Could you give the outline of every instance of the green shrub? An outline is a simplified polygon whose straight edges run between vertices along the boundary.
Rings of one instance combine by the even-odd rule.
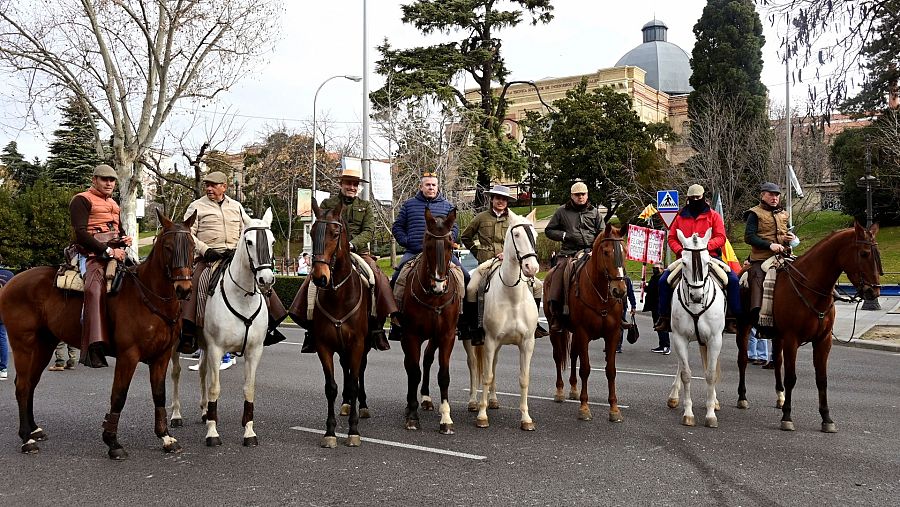
[[[278,275],[276,278],[276,282],[274,288],[279,297],[279,298],[286,308],[289,306],[298,292],[306,277],[304,276],[284,276]]]

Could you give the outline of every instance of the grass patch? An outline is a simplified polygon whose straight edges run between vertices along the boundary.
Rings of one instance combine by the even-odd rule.
[[[560,206],[556,204],[547,204],[545,205],[540,205],[535,207],[536,211],[536,219],[539,220],[550,218]],[[523,206],[519,207],[515,207],[509,208],[517,214],[524,216],[530,213],[531,208],[527,206]]]

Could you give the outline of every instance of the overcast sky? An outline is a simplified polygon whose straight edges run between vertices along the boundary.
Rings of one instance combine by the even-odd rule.
[[[219,104],[209,109],[224,110],[226,106],[239,115],[235,124],[243,125],[243,135],[232,147],[232,151],[257,139],[268,125],[283,123],[289,128],[299,129],[311,119],[315,89],[328,77],[338,74],[362,75],[363,65],[362,50],[363,0],[304,1],[286,0],[282,37],[268,60],[232,90],[220,96]],[[668,41],[680,46],[690,55],[694,42],[693,27],[707,2],[700,0],[631,0],[627,2],[611,2],[594,0],[554,0],[554,18],[549,24],[533,26],[526,23],[500,33],[503,54],[512,80],[533,80],[583,74],[613,66],[622,55],[642,42],[641,26],[655,17],[669,25]],[[386,36],[396,49],[428,44],[444,37],[424,38],[415,28],[401,23],[401,2],[390,0],[368,0],[370,90],[378,89],[382,81],[374,72],[374,62],[380,57],[375,48]],[[318,115],[346,128],[358,128],[362,120],[362,84],[337,78],[324,86],[318,97]],[[0,110],[6,127],[0,130],[0,144],[4,145],[10,140],[18,141],[20,151],[28,157],[46,158],[46,145],[59,118],[46,116],[41,126],[23,126],[21,121],[10,121],[13,111],[22,109],[0,96]],[[785,26],[771,27],[764,12],[762,16],[767,42],[764,52],[765,65],[762,78],[776,103],[784,103],[784,67],[776,53]],[[791,101],[803,100],[806,91],[797,89]]]

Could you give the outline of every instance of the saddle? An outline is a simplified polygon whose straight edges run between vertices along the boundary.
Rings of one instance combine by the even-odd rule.
[[[409,260],[401,267],[393,289],[393,294],[398,308],[402,313],[403,307],[403,300],[406,290],[407,279],[410,272],[417,265],[423,253],[419,253],[414,258]],[[462,269],[454,264],[450,264],[449,274],[454,277],[458,288],[457,292],[457,296],[460,300],[460,313],[462,313],[464,305],[462,303],[465,298],[465,284]]]
[[[371,302],[370,307],[370,317],[376,317],[377,315],[375,288],[375,276],[370,266],[356,253],[350,251],[352,269],[360,278],[364,286],[370,293]],[[307,320],[312,320],[318,288],[315,284],[310,283],[307,288],[306,309]]]
[[[723,290],[728,286],[728,273],[732,271],[728,264],[715,257],[711,257],[709,265],[710,271],[716,281]],[[681,272],[683,268],[683,262],[679,259],[669,265],[667,269],[670,273],[668,279],[668,283],[672,288],[676,288],[681,278]]]
[[[563,274],[562,298],[563,298],[562,310],[563,315],[569,315],[569,309],[568,300],[570,287],[580,272],[591,258],[591,252],[588,248],[577,252],[572,258],[572,260],[566,264]]]
[[[59,266],[55,280],[55,286],[62,290],[77,292],[84,292],[84,282],[81,267],[81,263],[82,259],[87,259],[79,251],[76,245],[71,245],[64,250],[65,263]],[[105,274],[107,295],[114,295],[120,289],[123,274],[117,259],[110,259],[107,264]]]

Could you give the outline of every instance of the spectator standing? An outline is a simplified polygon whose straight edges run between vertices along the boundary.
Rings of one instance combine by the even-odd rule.
[[[653,267],[652,275],[647,284],[645,297],[643,311],[650,311],[654,323],[659,319],[658,309],[659,285],[663,269],[661,264],[657,263]],[[651,352],[667,355],[671,353],[670,344],[669,331],[657,331],[658,337],[658,347],[651,349]]]
[[[303,252],[303,254],[298,259],[297,275],[309,275],[309,256],[308,252]]]
[[[55,363],[47,369],[50,371],[62,371],[66,369],[74,369],[76,364],[78,361],[79,353],[77,349],[61,341],[57,346],[55,350]]]
[[[9,352],[7,332],[2,320],[0,320],[0,380],[4,380],[8,378],[8,372]],[[13,273],[6,269],[0,268],[0,289],[13,277]],[[3,262],[2,256],[0,256],[0,266],[2,266]]]

